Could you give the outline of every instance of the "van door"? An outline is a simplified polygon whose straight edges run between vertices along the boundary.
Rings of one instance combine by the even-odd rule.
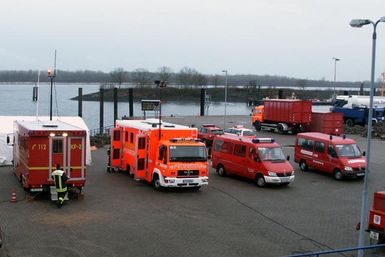
[[[327,165],[328,167],[327,161],[328,163],[328,157],[326,151],[325,142],[315,141],[314,144],[313,161],[312,159],[313,165],[317,170],[323,171],[327,171],[328,170]]]
[[[79,179],[84,179],[85,177],[85,138],[83,137],[68,137],[68,156],[67,160],[68,166],[67,174],[74,180]]]
[[[233,157],[234,167],[234,173],[241,176],[247,177],[248,173],[247,171],[246,158],[246,145],[242,144],[235,144],[234,147],[234,153]]]
[[[329,173],[333,173],[336,166],[337,167],[339,164],[339,162],[337,154],[335,148],[332,144],[329,144],[328,147],[328,152],[325,164],[324,172],[325,171]]]
[[[110,156],[111,160],[111,168],[117,168],[121,169],[122,167],[122,146],[123,134],[122,136],[123,129],[121,128],[114,128],[112,131],[112,140]]]
[[[149,175],[148,172],[148,151],[147,153],[148,146],[148,142],[147,138],[145,134],[139,134],[136,138],[135,153],[136,151],[135,168],[135,176],[133,176],[137,179],[147,179],[145,178]]]
[[[48,179],[52,179],[52,172],[57,169],[56,168],[57,164],[58,166],[59,164],[63,171],[67,172],[66,153],[67,146],[66,137],[58,136],[51,137],[50,135],[49,140],[49,175]]]

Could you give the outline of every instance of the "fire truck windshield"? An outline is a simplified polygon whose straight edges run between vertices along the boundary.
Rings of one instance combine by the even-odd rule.
[[[339,145],[336,145],[336,146],[339,156],[344,157],[352,158],[356,157],[360,157],[361,155],[361,154],[360,150],[356,144],[343,144]]]
[[[207,161],[206,147],[202,146],[187,146],[171,145],[170,148],[170,162],[186,162]]]
[[[282,150],[280,147],[271,147],[267,148],[263,147],[259,147],[258,149],[260,157],[263,161],[284,161],[286,160]]]

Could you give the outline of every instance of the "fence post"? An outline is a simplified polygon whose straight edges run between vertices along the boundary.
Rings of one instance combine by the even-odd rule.
[[[114,109],[114,127],[118,116],[118,89],[114,87],[113,92]]]
[[[129,88],[129,117],[133,117],[134,116],[133,112],[134,114],[133,105],[133,88]]]
[[[82,99],[83,101],[82,96],[82,88],[78,88],[78,116],[81,117],[82,117]]]

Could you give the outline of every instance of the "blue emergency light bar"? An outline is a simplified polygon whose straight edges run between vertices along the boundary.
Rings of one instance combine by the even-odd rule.
[[[252,142],[255,143],[274,143],[275,141],[275,139],[273,138],[256,138],[252,139]]]

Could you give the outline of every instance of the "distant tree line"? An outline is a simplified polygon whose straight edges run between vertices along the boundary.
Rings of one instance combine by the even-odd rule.
[[[134,85],[141,88],[154,86],[153,80],[162,80],[166,81],[171,85],[190,88],[197,87],[204,87],[208,85],[215,87],[224,85],[225,81],[224,74],[203,74],[191,67],[184,67],[176,72],[167,66],[163,66],[152,72],[144,68],[138,68],[132,71],[127,71],[119,67],[110,72],[94,71],[89,70],[73,71],[57,70],[55,81],[65,83],[98,83],[105,85],[116,86],[120,88]],[[337,82],[335,85],[333,81],[319,80],[313,80],[293,78],[282,76],[245,74],[239,75],[228,75],[228,87],[237,86],[256,87],[259,85],[264,88],[287,87],[298,87],[302,89],[309,87],[352,87],[359,88],[362,83],[368,88],[370,82]],[[34,70],[21,71],[17,70],[4,70],[0,72],[0,82],[7,83],[22,83],[24,82],[33,83],[37,81],[38,71]],[[40,82],[48,82],[49,78],[47,76],[46,71],[41,71]],[[376,82],[376,87],[381,87],[380,82]]]

